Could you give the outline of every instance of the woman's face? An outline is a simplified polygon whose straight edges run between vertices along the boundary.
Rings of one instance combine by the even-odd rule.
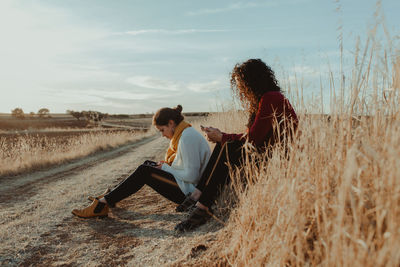
[[[174,121],[173,120],[169,120],[169,123],[166,125],[161,126],[157,125],[155,127],[159,130],[162,135],[163,136],[169,139],[172,139],[176,125]]]

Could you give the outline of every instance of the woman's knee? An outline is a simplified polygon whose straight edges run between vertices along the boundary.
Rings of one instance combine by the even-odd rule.
[[[133,179],[133,176],[135,180],[140,180],[144,178],[149,172],[149,166],[142,164],[143,165],[139,165],[131,176]]]
[[[234,142],[229,142],[225,143],[223,149],[228,161],[232,164],[236,165],[239,164],[239,163],[245,152],[243,149],[243,143],[242,143],[238,141],[232,141]]]
[[[230,141],[225,143],[223,147],[225,150],[233,152],[231,151],[241,151],[243,149],[243,145],[245,145],[240,141],[236,141],[237,140],[233,141]]]
[[[144,163],[140,165],[139,165],[137,169],[137,170],[142,171],[147,171],[150,166]]]

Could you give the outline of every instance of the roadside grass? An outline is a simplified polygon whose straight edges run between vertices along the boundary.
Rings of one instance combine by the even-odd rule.
[[[71,122],[68,120],[58,122],[53,119],[42,120],[44,121],[39,128],[27,128],[30,123],[28,120],[21,122],[15,119],[9,118],[7,119],[15,124],[20,124],[22,130],[0,130],[0,177],[19,174],[62,163],[75,159],[81,158],[93,153],[100,151],[114,148],[156,134],[155,128],[151,126],[152,118],[139,118],[115,120],[108,121],[125,126],[134,126],[141,127],[147,131],[140,130],[136,131],[130,130],[97,128],[80,128],[70,127]],[[197,116],[187,116],[187,120],[198,125],[197,121],[202,121],[203,117],[195,114]]]
[[[146,132],[118,131],[103,131],[74,134],[74,131],[67,131],[58,133],[50,132],[51,136],[41,135],[26,135],[0,136],[0,176],[13,175],[42,168],[52,165],[63,163],[68,161],[86,156],[95,152],[114,148],[128,143],[137,141],[145,137],[156,134],[154,130],[150,130]]]
[[[276,146],[271,156],[250,153],[242,169],[231,172],[232,183],[229,189],[235,199],[226,227],[219,232],[216,240],[202,257],[195,260],[195,264],[204,265],[208,264],[240,266],[302,266],[306,265],[341,266],[398,266],[400,259],[400,158],[400,50],[389,46],[385,48],[375,40],[376,28],[368,39],[364,49],[356,48],[353,70],[346,74],[347,83],[336,89],[337,96],[333,93],[336,88],[331,88],[331,115],[310,115],[308,106],[319,105],[315,103],[295,105],[300,121],[297,137],[289,146],[288,158],[281,146]],[[204,124],[215,126],[226,132],[242,132],[247,119],[236,112],[226,112],[209,118]],[[291,103],[302,103],[301,93],[290,97]],[[293,86],[291,90],[300,91],[304,89]],[[256,159],[260,162],[259,167],[254,163]]]

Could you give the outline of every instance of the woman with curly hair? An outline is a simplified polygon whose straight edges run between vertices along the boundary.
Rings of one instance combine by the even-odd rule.
[[[232,166],[238,166],[242,165],[243,145],[247,140],[261,152],[265,152],[273,147],[277,143],[285,143],[297,128],[298,120],[294,110],[289,102],[282,93],[273,71],[261,59],[250,59],[243,63],[236,65],[231,74],[231,86],[234,94],[238,96],[244,108],[249,114],[246,134],[231,134],[223,133],[218,128],[206,127],[202,129],[207,136],[208,140],[216,143],[214,150],[202,176],[194,191],[186,197],[185,201],[177,207],[177,211],[183,211],[192,210],[187,219],[176,225],[175,229],[182,232],[194,229],[203,224],[212,216],[210,208],[224,185],[230,181],[228,163]]]

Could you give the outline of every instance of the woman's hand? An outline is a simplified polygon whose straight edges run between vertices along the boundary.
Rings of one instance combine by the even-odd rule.
[[[166,162],[164,161],[159,161],[155,167],[159,169],[161,169],[163,164]]]
[[[219,129],[211,127],[204,127],[203,130],[206,133],[207,137],[208,140],[215,143],[217,142],[221,142],[222,140],[222,133]]]

